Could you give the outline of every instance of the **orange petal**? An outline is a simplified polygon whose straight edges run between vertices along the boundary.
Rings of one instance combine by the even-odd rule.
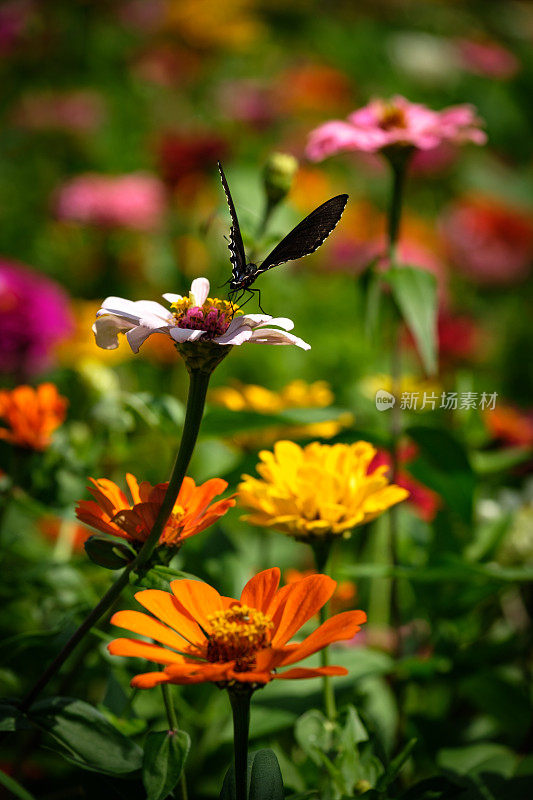
[[[324,676],[324,675],[335,676],[344,676],[348,674],[348,670],[346,668],[339,666],[328,666],[330,667],[308,668],[293,668],[273,676],[276,679],[301,679]]]
[[[112,523],[108,516],[95,501],[79,501],[76,508],[76,515],[79,520],[88,525],[100,531],[125,538],[124,532],[117,526]]]
[[[150,672],[137,675],[131,680],[130,685],[134,688],[146,689],[151,688],[163,683],[168,683],[172,680],[163,672]]]
[[[272,640],[272,646],[280,647],[290,640],[294,634],[328,602],[336,587],[336,582],[327,575],[311,575],[283,588],[275,597],[269,608],[269,615],[274,622],[275,630]]]
[[[188,684],[206,682],[215,682],[223,680],[228,680],[230,672],[234,666],[234,662],[219,664],[197,662],[197,663],[188,662],[187,664],[179,665],[173,665],[165,669],[165,672],[173,683]]]
[[[100,507],[111,517],[119,510],[130,507],[130,503],[126,496],[116,484],[112,481],[104,478],[96,480],[92,478],[88,478],[94,486],[89,486],[88,489],[95,499]]]
[[[276,663],[280,665],[287,665],[303,659],[334,642],[353,638],[360,629],[360,625],[367,621],[365,612],[357,610],[342,612],[328,619],[300,643],[286,647],[287,655],[281,660]]]
[[[201,581],[187,579],[175,580],[169,584],[178,602],[183,608],[204,630],[209,631],[211,627],[208,617],[215,612],[225,609],[220,595],[213,587]]]
[[[275,567],[263,571],[252,577],[245,586],[241,594],[240,600],[242,604],[247,605],[252,608],[266,612],[278,588],[280,579],[280,572],[279,568]]]
[[[168,592],[150,589],[135,593],[135,597],[140,604],[155,616],[178,633],[184,640],[199,648],[205,645],[205,638],[199,626],[188,613],[184,613],[174,596]]]
[[[124,610],[115,613],[111,619],[111,623],[125,629],[137,634],[148,637],[177,650],[183,650],[186,643],[182,637],[162,623],[143,613],[133,610]]]
[[[178,664],[184,662],[184,657],[172,651],[153,644],[134,639],[122,638],[118,638],[108,644],[108,650],[112,655],[123,656],[129,656],[143,658],[163,664]]]
[[[137,480],[135,476],[130,473],[126,473],[126,481],[132,498],[133,504],[141,502],[141,499],[139,491],[139,485]]]

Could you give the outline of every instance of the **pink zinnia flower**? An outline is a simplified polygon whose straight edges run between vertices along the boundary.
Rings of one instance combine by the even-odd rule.
[[[72,330],[73,324],[68,297],[59,285],[29,268],[8,260],[0,259],[0,372],[9,373],[20,379],[25,379],[46,369],[53,360],[53,351],[56,344],[67,337]]]
[[[395,147],[431,150],[444,142],[461,143],[469,141],[478,144],[484,144],[487,136],[480,128],[481,121],[477,117],[473,107],[465,104],[452,107],[439,112],[430,109],[420,104],[415,104],[400,96],[395,96],[389,101],[377,99],[350,115],[347,121],[329,121],[311,132],[306,152],[311,160],[318,161],[335,154],[348,151],[376,152]]]
[[[62,219],[102,227],[120,227],[141,230],[149,230],[158,226],[162,219],[165,209],[165,194],[163,184],[154,175],[139,173],[133,173],[119,176],[111,176],[96,174],[87,174],[76,177],[66,183],[60,188],[57,200],[57,214]]]
[[[529,216],[525,213],[491,198],[481,196],[464,199],[455,204],[448,213],[443,222],[443,234],[452,260],[459,270],[476,283],[487,285],[503,285],[516,283],[526,278],[529,273],[533,254],[533,224]]]

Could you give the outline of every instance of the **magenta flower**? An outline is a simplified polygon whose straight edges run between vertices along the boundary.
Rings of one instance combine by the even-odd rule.
[[[469,105],[459,105],[437,112],[419,104],[415,104],[400,96],[395,96],[389,101],[377,99],[351,114],[346,121],[329,121],[311,132],[305,154],[313,161],[319,161],[331,155],[349,151],[378,152],[393,148],[413,148],[419,150],[431,150],[444,142],[461,143],[469,141],[480,145],[485,143],[486,135],[480,128],[481,121],[477,118],[474,108]]]
[[[69,335],[73,327],[73,320],[70,310],[68,296],[55,282],[15,262],[0,259],[0,340],[2,344],[0,351],[0,372],[12,374],[18,379],[25,379],[44,370],[52,363],[54,346]]]
[[[133,173],[119,176],[87,174],[76,177],[64,184],[59,191],[56,206],[58,216],[62,219],[100,227],[118,227],[139,230],[150,230],[155,228],[161,223],[165,208],[165,192],[162,183],[153,175],[141,173]]]

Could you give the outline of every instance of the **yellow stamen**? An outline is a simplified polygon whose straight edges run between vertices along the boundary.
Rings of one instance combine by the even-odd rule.
[[[270,630],[273,626],[273,622],[262,612],[253,608],[235,603],[228,610],[216,612],[208,617],[211,627],[207,655],[208,661],[215,662],[236,661],[236,671],[245,671],[253,666],[256,652],[268,644]]]

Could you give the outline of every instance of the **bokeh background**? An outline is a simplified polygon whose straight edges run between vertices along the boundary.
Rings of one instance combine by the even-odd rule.
[[[504,761],[499,774],[509,779],[531,743],[531,634],[528,630],[533,562],[533,485],[528,477],[533,440],[531,311],[533,246],[532,75],[533,6],[527,2],[278,2],[274,0],[5,0],[0,5],[0,374],[4,388],[51,379],[69,400],[68,416],[47,453],[35,455],[22,481],[26,497],[8,508],[4,520],[2,627],[7,643],[0,669],[5,695],[22,693],[107,586],[111,575],[87,562],[73,511],[90,475],[122,481],[126,471],[155,483],[167,479],[181,426],[188,375],[174,350],[163,337],[152,337],[134,358],[125,342],[113,353],[96,349],[90,328],[104,296],[159,300],[163,292],[187,293],[192,278],[208,276],[215,294],[231,273],[226,241],[230,221],[215,162],[224,163],[247,247],[265,254],[297,221],[330,196],[346,191],[351,197],[339,227],[318,253],[260,277],[264,310],[295,320],[295,330],[312,348],[237,347],[216,371],[202,437],[190,469],[197,481],[222,475],[234,488],[243,472],[253,472],[258,449],[280,438],[335,441],[371,440],[386,455],[389,419],[374,406],[375,390],[388,387],[389,351],[385,335],[365,336],[365,266],[383,253],[389,174],[376,157],[354,153],[314,165],[304,158],[308,134],[318,123],[343,117],[375,96],[402,95],[436,109],[469,101],[485,121],[488,146],[443,147],[416,156],[408,183],[399,257],[436,275],[439,288],[439,374],[429,381],[405,332],[404,390],[497,394],[495,408],[405,412],[404,426],[424,430],[405,442],[402,481],[413,493],[401,511],[402,561],[426,569],[426,578],[402,587],[409,656],[399,674],[390,657],[389,580],[370,568],[383,561],[383,530],[362,531],[337,555],[338,576],[352,582],[347,602],[368,609],[374,633],[364,646],[344,652],[352,678],[339,682],[346,697],[356,698],[386,753],[394,751],[398,725],[420,741],[408,779],[432,774],[436,764],[461,771],[460,752],[488,741]],[[304,547],[282,537],[250,529],[233,512],[224,524],[190,542],[178,565],[230,592],[239,589],[251,569],[274,563],[303,570],[312,566]],[[60,691],[91,700],[133,736],[161,719],[157,699],[146,692],[125,713],[129,665],[112,665],[104,647],[108,630],[91,637]],[[313,771],[292,738],[292,724],[317,696],[316,686],[276,687],[257,700],[255,737],[275,740],[288,790],[313,790]],[[226,720],[223,697],[206,687],[184,692],[181,704],[195,742],[189,766],[199,798],[214,798],[231,749],[229,724],[208,735],[206,721]],[[89,796],[101,790],[99,778],[40,752],[20,776],[42,798]],[[289,196],[275,211],[265,234],[257,238],[264,206],[263,169],[274,151],[292,154],[300,162]],[[12,451],[2,442],[0,467],[13,469]],[[401,682],[400,703],[389,687],[392,675]],[[238,381],[266,388],[243,391]]]

